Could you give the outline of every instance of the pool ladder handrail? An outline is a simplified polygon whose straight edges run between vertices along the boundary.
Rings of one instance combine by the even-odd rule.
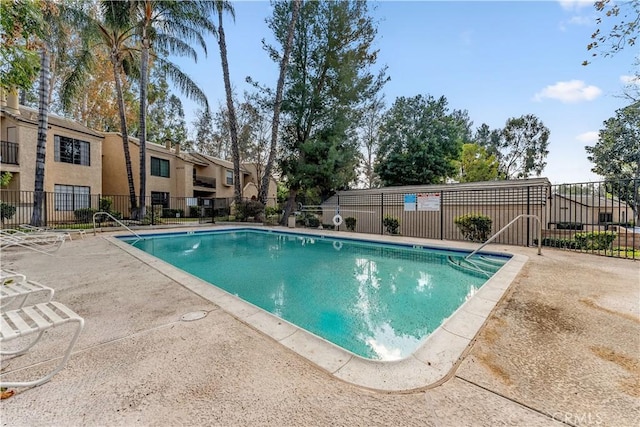
[[[142,240],[143,238],[119,220],[109,213],[107,212],[101,211],[103,212],[98,212],[94,213],[93,218],[93,225],[94,237],[96,234],[96,222],[95,220],[97,215],[105,215],[107,216],[119,224],[133,234],[139,239],[137,240]]]
[[[494,240],[503,232],[514,223],[521,218],[535,218],[538,223],[538,249],[537,254],[542,255],[541,251],[542,239],[542,228],[540,219],[537,215],[529,214],[520,214],[506,225],[503,227],[495,234],[475,250],[465,257],[465,260],[467,260],[478,252],[483,248]]]

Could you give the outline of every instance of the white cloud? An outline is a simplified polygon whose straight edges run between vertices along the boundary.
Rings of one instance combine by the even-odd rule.
[[[575,139],[583,143],[590,144],[588,143],[594,144],[598,141],[599,137],[599,133],[596,131],[590,131],[577,135]]]
[[[578,9],[593,5],[595,1],[591,0],[558,0],[558,2],[563,9],[568,10]]]
[[[640,76],[626,75],[622,75],[621,77],[620,75],[620,80],[623,84],[628,85],[634,84],[636,85],[640,85]]]
[[[578,15],[571,17],[568,22],[569,24],[576,25],[590,25],[594,23],[595,21],[591,17],[585,16],[576,16]]]
[[[546,98],[559,100],[564,103],[574,103],[593,100],[602,94],[602,90],[596,86],[590,85],[586,85],[584,81],[580,80],[570,80],[572,81],[560,82],[546,87],[541,91],[534,95],[534,101],[541,101]]]

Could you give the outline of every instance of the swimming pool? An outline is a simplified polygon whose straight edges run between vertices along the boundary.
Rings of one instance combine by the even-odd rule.
[[[507,255],[483,255],[470,264],[462,262],[467,252],[425,247],[420,245],[392,244],[331,237],[249,229],[231,229],[218,231],[158,234],[137,241],[125,239],[135,247],[249,302],[354,354],[369,359],[385,361],[402,359],[409,356],[466,301],[472,297],[495,272],[511,258]]]

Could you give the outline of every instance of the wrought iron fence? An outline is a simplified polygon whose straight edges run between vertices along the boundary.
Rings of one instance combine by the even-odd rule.
[[[117,218],[138,225],[199,224],[216,222],[216,220],[254,220],[256,217],[240,217],[236,212],[232,198],[170,197],[165,193],[155,193],[145,199],[145,212],[143,216],[133,209],[129,195],[101,195],[45,192],[43,197],[42,216],[42,225],[53,227],[66,228],[72,227],[83,228],[91,227],[94,213],[101,211],[108,212]],[[31,191],[21,191],[3,190],[0,194],[0,213],[3,228],[17,227],[21,224],[29,224],[32,217],[35,193]],[[115,225],[98,217],[101,226]],[[268,200],[267,206],[274,205],[276,200]],[[135,199],[139,207],[139,198]]]
[[[463,227],[466,214],[471,216],[470,222],[489,224],[489,234],[497,232],[520,214],[537,215],[542,224],[542,245],[602,255],[635,259],[640,259],[640,229],[638,225],[639,179],[630,179],[585,183],[552,185],[541,180],[496,182],[489,185],[458,184],[451,185],[403,187],[366,190],[353,190],[340,192],[326,201],[321,206],[302,210],[302,215],[316,215],[322,223],[343,230],[351,228],[356,232],[380,234],[401,234],[405,236],[449,240],[469,240],[473,234]],[[532,218],[518,221],[496,239],[496,243],[528,246],[537,244],[537,222]]]

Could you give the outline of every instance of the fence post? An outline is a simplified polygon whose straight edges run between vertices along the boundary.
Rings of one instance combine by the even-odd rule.
[[[443,191],[439,194],[441,194],[440,203],[440,240],[443,240],[444,219],[444,199],[445,191]]]
[[[48,226],[48,205],[47,201],[49,192],[43,191],[43,206],[42,225],[44,226]]]
[[[527,216],[526,227],[526,247],[530,247],[530,224],[531,218]],[[527,188],[527,215],[530,215],[530,185],[528,185]]]
[[[381,229],[380,234],[383,235],[384,233],[384,227],[383,223],[384,219],[384,193],[382,193],[380,194],[381,198],[381,210],[380,225]]]

